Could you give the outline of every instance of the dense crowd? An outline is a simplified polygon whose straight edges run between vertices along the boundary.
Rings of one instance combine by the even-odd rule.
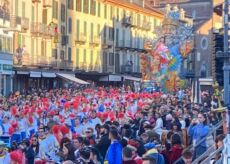
[[[212,126],[215,126],[221,119],[221,114],[212,111],[211,108],[218,108],[218,102],[215,96],[206,93],[203,97],[204,101],[201,105],[191,102],[191,89],[179,89],[173,93],[167,94],[163,94],[158,92],[150,93],[135,93],[129,88],[99,87],[93,89],[89,88],[81,89],[56,89],[48,91],[44,90],[32,90],[31,92],[23,93],[16,92],[8,97],[0,97],[0,163],[30,164],[61,163],[70,164],[74,163],[79,164],[143,164],[171,164],[176,161],[180,164],[189,164],[205,152],[207,147],[215,143],[209,143],[202,139],[208,137]],[[218,135],[216,142],[217,148],[223,144],[224,135]],[[194,153],[186,149],[191,144],[195,145]]]

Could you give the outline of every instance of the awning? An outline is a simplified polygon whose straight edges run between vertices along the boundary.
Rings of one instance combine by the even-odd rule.
[[[87,85],[91,83],[89,83],[80,79],[76,78],[74,74],[67,74],[57,73],[58,76],[67,80],[69,80],[73,82],[75,82],[79,84]]]
[[[111,81],[115,81],[113,82],[119,81],[117,82],[121,81],[121,76],[117,75],[107,75],[109,76],[104,76],[99,79],[99,81],[108,81],[106,82]]]
[[[53,78],[57,77],[56,76],[56,74],[54,73],[46,72],[42,72],[42,77]]]
[[[30,73],[26,71],[17,71],[17,74],[20,75],[28,75]]]
[[[138,81],[141,81],[141,78],[139,78],[131,76],[123,76],[124,80]]]
[[[107,81],[108,83],[109,79],[109,76],[102,76],[104,77],[100,77],[99,81],[103,81],[101,82],[105,81],[106,82]]]
[[[30,77],[39,78],[41,77],[41,72],[38,72],[30,71]]]

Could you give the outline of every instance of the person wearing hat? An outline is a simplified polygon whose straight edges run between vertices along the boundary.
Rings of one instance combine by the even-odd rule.
[[[109,138],[109,132],[110,128],[109,125],[105,124],[101,127],[100,131],[101,137],[101,138],[98,143],[98,144],[95,145],[95,147],[99,150],[101,154],[103,159],[105,159],[106,153],[110,145],[111,141]]]
[[[0,141],[0,163],[2,164],[6,164],[10,163],[10,156],[6,147],[6,144],[2,141]]]
[[[131,149],[132,151],[132,159],[138,164],[142,164],[142,161],[141,156],[140,158],[137,152],[138,149],[140,149],[140,143],[137,141],[132,139],[128,141],[128,143],[127,147]]]

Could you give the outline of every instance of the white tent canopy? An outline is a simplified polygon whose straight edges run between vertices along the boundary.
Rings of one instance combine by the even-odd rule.
[[[141,78],[139,78],[131,76],[123,76],[124,80],[138,81],[139,83],[141,80]]]
[[[67,74],[61,73],[57,73],[58,76],[67,80],[69,80],[76,83],[86,85],[91,84],[83,80],[76,78],[74,74]]]

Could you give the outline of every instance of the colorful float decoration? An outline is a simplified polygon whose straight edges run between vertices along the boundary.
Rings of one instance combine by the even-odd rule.
[[[185,13],[183,9],[178,9],[177,6],[172,8],[168,4],[165,9],[165,16],[161,26],[157,27],[155,31],[157,37],[153,40],[149,40],[144,43],[144,47],[147,53],[141,55],[141,63],[140,61],[142,76],[143,81],[149,80],[153,80],[161,84],[162,88],[166,91],[172,91],[176,88],[185,86],[185,81],[179,78],[180,71],[180,67],[184,59],[190,54],[193,49],[194,45],[193,28],[193,24],[192,19],[185,18]]]

